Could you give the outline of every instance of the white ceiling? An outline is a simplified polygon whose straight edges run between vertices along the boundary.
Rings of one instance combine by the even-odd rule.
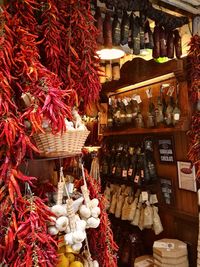
[[[199,15],[200,13],[200,0],[161,0],[161,1],[170,5],[178,8],[188,12],[195,15]]]

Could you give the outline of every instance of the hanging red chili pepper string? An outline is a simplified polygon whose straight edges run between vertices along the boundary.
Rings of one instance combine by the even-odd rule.
[[[15,30],[16,36],[16,44],[14,48],[14,59],[15,65],[19,67],[14,69],[13,71],[16,78],[16,86],[24,93],[29,93],[31,96],[31,102],[29,108],[28,106],[22,117],[24,120],[26,119],[31,122],[32,128],[32,134],[39,131],[43,133],[42,126],[42,122],[44,118],[49,121],[50,126],[55,133],[65,130],[65,125],[64,118],[71,118],[71,107],[64,103],[70,96],[70,90],[61,90],[61,83],[56,75],[43,66],[40,62],[39,51],[37,47],[38,41],[37,43],[38,36],[28,31],[35,25],[35,17],[30,17],[33,12],[29,12],[31,8],[34,9],[34,2],[36,6],[36,1],[27,1],[24,3],[17,1],[15,2],[13,10],[16,10],[16,14],[13,14],[13,20],[12,25]],[[21,6],[27,5],[28,12],[24,8],[24,16],[27,13],[30,18],[30,27],[28,21],[25,27],[21,22],[23,18],[20,11],[19,12]]]
[[[42,61],[45,66],[51,71],[56,74],[62,79],[61,75],[60,74],[60,58],[61,54],[63,54],[61,43],[62,43],[61,36],[61,29],[63,32],[63,25],[58,19],[59,12],[55,4],[54,0],[50,0],[42,1],[43,0],[37,2],[40,3],[41,7],[41,14],[40,19],[41,25],[39,26],[40,30],[41,38],[44,39],[41,45],[41,51]],[[66,82],[63,79],[62,82]]]
[[[188,154],[189,158],[191,161],[195,166],[197,171],[196,175],[196,179],[200,181],[200,152],[199,154],[200,148],[200,95],[200,36],[196,35],[191,38],[190,44],[190,48],[188,56],[190,60],[191,68],[190,75],[191,79],[190,94],[194,110],[192,116],[191,125],[191,129],[188,133],[190,138],[190,145]]]
[[[94,24],[94,19],[91,13],[90,1],[87,0],[71,1],[70,5],[67,1],[56,0],[56,2],[59,13],[59,19],[61,23],[63,23],[64,27],[61,32],[62,50],[60,61],[60,71],[62,79],[70,88],[76,90],[79,100],[83,102],[85,107],[89,104],[97,100],[99,96],[100,84],[98,75],[99,61],[96,53],[97,47],[96,39],[98,32]],[[62,54],[64,50],[64,56]]]

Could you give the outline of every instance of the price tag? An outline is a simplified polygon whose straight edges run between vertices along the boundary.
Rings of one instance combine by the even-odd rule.
[[[127,106],[128,106],[128,100],[129,99],[125,98],[123,100],[124,105]]]
[[[134,99],[138,104],[142,102],[140,95],[136,95],[134,98]]]
[[[141,196],[142,194],[142,202],[148,201],[148,192],[146,191],[142,191]]]
[[[148,98],[152,98],[152,89],[150,88],[146,90],[146,93]]]
[[[123,170],[122,173],[122,177],[125,178],[127,177],[127,170]]]
[[[167,92],[168,97],[169,96],[172,96],[173,94],[175,89],[174,86],[170,86]]]
[[[128,176],[132,176],[133,172],[133,169],[130,168],[128,171]]]
[[[134,182],[137,183],[139,182],[139,175],[136,175],[134,179]]]
[[[174,120],[177,120],[177,122],[180,118],[180,114],[179,113],[175,113],[174,116]]]

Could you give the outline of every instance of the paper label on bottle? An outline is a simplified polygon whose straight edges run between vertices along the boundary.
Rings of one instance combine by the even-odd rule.
[[[123,100],[124,105],[127,106],[128,106],[128,101],[125,97]]]
[[[129,168],[128,172],[128,176],[132,176],[133,172],[133,169]]]
[[[180,118],[180,114],[179,113],[175,113],[174,116],[174,120],[177,120],[177,122]]]
[[[136,100],[138,104],[142,102],[140,95],[136,95],[134,98],[135,102]]]
[[[169,243],[157,241],[155,241],[153,245],[153,247],[158,248],[164,248],[170,250],[170,249],[174,249],[175,248],[175,244],[173,243]]]
[[[148,201],[148,192],[146,191],[142,191],[141,196],[142,194],[142,202]]]
[[[145,44],[149,43],[149,33],[147,32],[145,32],[144,36],[144,40]]]
[[[120,111],[118,111],[115,113],[115,117],[119,119],[120,117]]]
[[[172,96],[173,94],[175,89],[174,86],[170,86],[167,92],[168,97],[169,96]]]
[[[122,177],[127,177],[127,170],[123,170],[122,173]]]
[[[126,115],[127,118],[132,118],[132,114],[128,113]]]
[[[146,91],[146,93],[148,98],[152,98],[152,89],[150,88],[149,87]]]
[[[139,177],[140,179],[139,175],[136,175],[134,179],[134,182],[137,183],[139,182]]]
[[[116,170],[116,167],[113,167],[112,170],[112,174],[115,174]]]
[[[141,170],[140,173],[140,174],[143,179],[144,175],[144,170]]]

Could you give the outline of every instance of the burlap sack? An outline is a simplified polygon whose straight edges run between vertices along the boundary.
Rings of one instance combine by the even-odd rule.
[[[140,215],[141,206],[143,206],[139,203],[138,203],[135,213],[135,214],[132,221],[131,222],[132,225],[138,226],[139,225]]]
[[[156,235],[160,234],[163,230],[163,228],[158,212],[158,208],[156,206],[152,206],[153,210],[153,229]]]
[[[153,210],[152,206],[148,203],[147,203],[145,208],[144,209],[144,220],[143,224],[144,228],[150,229],[151,227],[152,229],[153,223]]]
[[[110,206],[109,211],[111,214],[115,214],[116,207],[117,201],[117,192],[115,192],[112,196],[111,202]]]
[[[117,201],[115,212],[115,216],[116,218],[120,218],[121,217],[123,204],[124,204],[125,196],[120,194],[119,196],[118,194]]]
[[[110,207],[111,201],[111,190],[109,186],[107,185],[104,191],[104,195],[106,200],[106,209],[107,211]]]
[[[141,231],[144,229],[144,208],[142,204],[140,211],[140,216],[138,226]]]

